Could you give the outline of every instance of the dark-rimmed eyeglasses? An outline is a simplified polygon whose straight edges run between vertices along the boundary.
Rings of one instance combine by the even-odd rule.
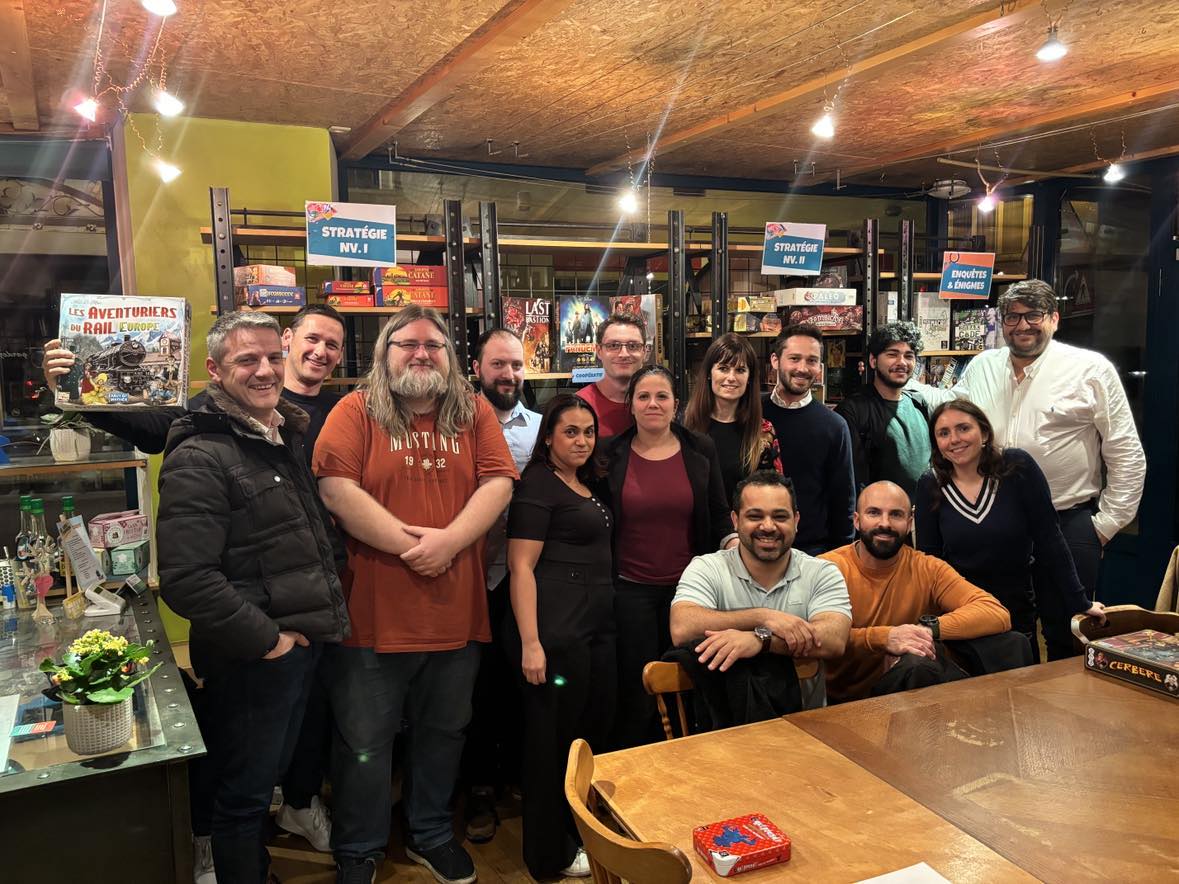
[[[612,341],[601,345],[603,349],[610,353],[615,354],[621,352],[625,349],[629,352],[640,353],[646,352],[647,344],[638,342]]]
[[[1042,322],[1047,314],[1042,311],[1028,311],[1026,312],[1011,312],[1005,313],[1002,317],[1003,326],[1011,328],[1017,327],[1021,320],[1025,320],[1030,327],[1038,327]]]

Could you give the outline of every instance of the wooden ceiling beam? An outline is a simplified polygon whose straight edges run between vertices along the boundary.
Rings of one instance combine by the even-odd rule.
[[[872,71],[878,75],[885,69],[901,62],[913,54],[937,48],[943,50],[953,44],[977,39],[1007,28],[1024,20],[1039,10],[1039,0],[1009,0],[980,13],[975,14],[911,41],[854,62],[849,69],[840,68],[829,73],[692,126],[661,136],[656,145],[656,154],[661,155],[775,111],[786,103],[815,94],[844,80]],[[645,160],[645,149],[634,149],[624,154],[597,164],[586,170],[587,176],[595,176]]]
[[[343,148],[342,157],[346,159],[359,159],[378,147],[484,69],[498,52],[513,45],[568,7],[573,0],[510,0],[503,7],[371,118],[351,133]]]
[[[1053,171],[1053,176],[1065,176],[1102,169],[1112,163],[1117,163],[1123,165],[1130,163],[1171,156],[1179,154],[1179,145],[1173,145],[1131,153],[1105,160],[1094,160]]]
[[[1125,109],[1179,91],[1179,79],[1151,86],[1107,96],[1082,104],[1071,104],[1034,116],[1006,122],[934,143],[923,143],[917,148],[892,154],[871,162],[857,163],[839,170],[843,179],[862,173],[980,145],[1012,136],[1022,132],[1033,132],[1044,127],[1079,120],[1109,111]],[[836,176],[834,171],[817,175],[816,182],[831,180]]]
[[[5,35],[0,50],[0,79],[8,106],[13,129],[19,131],[37,131],[40,127],[35,87],[24,8],[24,0],[0,0],[0,34]]]

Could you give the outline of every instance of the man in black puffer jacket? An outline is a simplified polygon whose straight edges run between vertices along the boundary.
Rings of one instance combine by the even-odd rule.
[[[339,642],[349,634],[348,616],[336,568],[343,564],[343,551],[320,499],[302,447],[308,414],[280,398],[284,365],[279,326],[271,316],[241,312],[219,317],[208,334],[206,366],[211,377],[206,404],[172,424],[161,472],[158,532],[162,595],[171,608],[191,621],[190,650],[195,671],[204,679],[209,710],[204,734],[217,775],[212,826],[213,855],[219,879],[247,884],[266,881],[268,862],[263,833],[272,789],[287,765],[298,734],[315,666],[324,642]]]

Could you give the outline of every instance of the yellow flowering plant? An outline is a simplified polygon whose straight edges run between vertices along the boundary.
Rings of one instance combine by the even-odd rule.
[[[93,629],[71,643],[60,662],[47,657],[39,664],[39,670],[47,674],[52,686],[43,692],[52,699],[73,705],[118,703],[130,697],[135,686],[151,676],[163,663],[146,670],[153,642],[142,645],[131,643],[124,637],[113,636],[109,631]]]

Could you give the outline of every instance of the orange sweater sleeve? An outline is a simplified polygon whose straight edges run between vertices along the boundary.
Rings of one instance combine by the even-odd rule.
[[[964,579],[947,563],[931,556],[922,556],[922,565],[929,571],[925,576],[932,589],[932,601],[939,615],[941,638],[950,640],[975,638],[1005,632],[1011,629],[1010,613],[995,597]]]

